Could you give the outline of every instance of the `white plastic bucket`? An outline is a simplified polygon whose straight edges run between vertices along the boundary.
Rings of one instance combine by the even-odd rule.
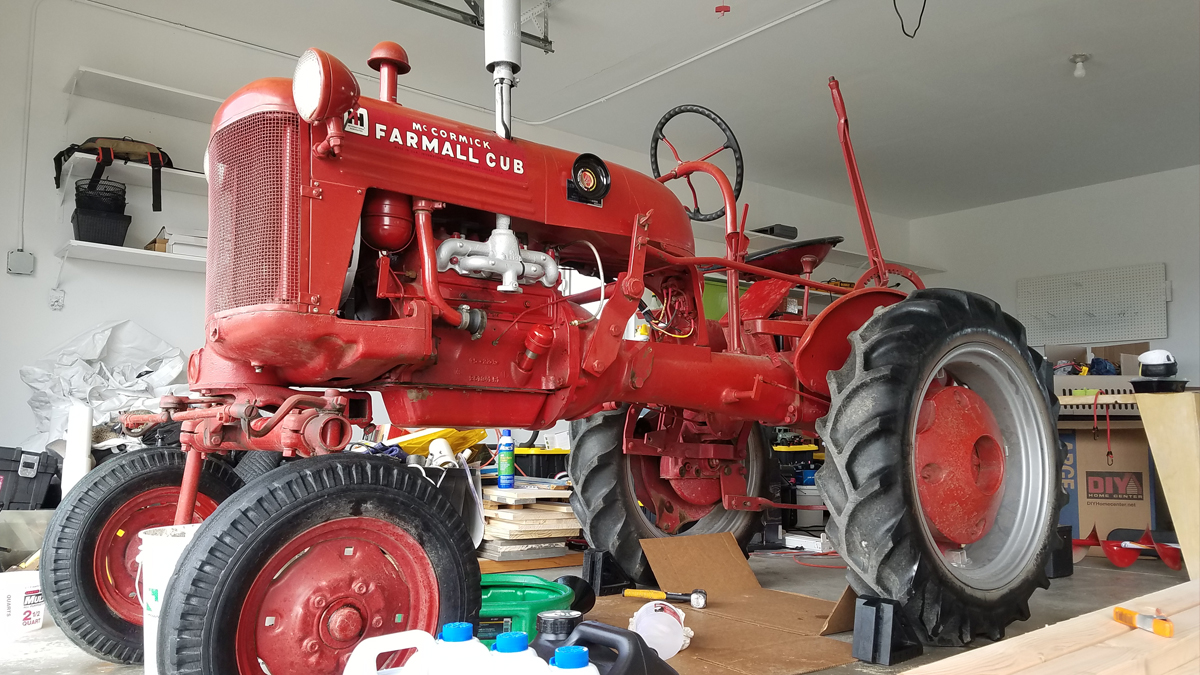
[[[158,675],[157,652],[157,640],[160,612],[168,582],[174,575],[177,564],[185,547],[192,539],[200,524],[161,527],[144,530],[138,534],[141,540],[138,557],[139,599],[143,610],[144,660],[146,675]]]
[[[26,570],[0,573],[0,629],[0,635],[31,631],[41,628],[43,622],[44,600],[40,586],[39,572]]]

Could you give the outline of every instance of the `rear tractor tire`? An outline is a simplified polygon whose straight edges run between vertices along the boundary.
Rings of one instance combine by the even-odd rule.
[[[417,467],[409,467],[390,458],[346,453],[292,461],[251,482],[207,520],[184,551],[163,603],[157,654],[168,675],[246,675],[279,674],[339,675],[355,646],[365,638],[408,630],[423,630],[435,635],[445,622],[477,622],[481,604],[480,570],[470,535],[456,508]],[[398,653],[388,657],[386,668],[398,667]]]
[[[50,614],[69,639],[92,656],[115,663],[137,664],[143,661],[142,609],[137,578],[140,531],[173,524],[186,458],[185,453],[172,449],[148,449],[118,454],[84,476],[63,499],[47,526],[40,567],[40,580]],[[210,457],[203,464],[193,522],[200,522],[243,485],[241,480],[226,462]]]
[[[1029,618],[1028,600],[1037,587],[1048,588],[1045,561],[1059,540],[1055,533],[1059,510],[1066,498],[1059,479],[1063,456],[1056,429],[1058,406],[1050,365],[1026,345],[1024,328],[990,299],[959,290],[921,290],[874,316],[850,336],[851,353],[844,367],[827,375],[832,399],[829,413],[816,426],[827,447],[827,460],[815,477],[831,514],[826,529],[848,566],[848,579],[855,592],[897,600],[920,636],[931,645],[963,645],[978,635],[999,640],[1010,622]]]
[[[574,488],[570,502],[590,546],[610,552],[615,560],[635,582],[650,585],[654,583],[654,575],[641,548],[640,539],[730,532],[743,549],[761,525],[761,513],[750,511],[727,511],[717,502],[708,513],[674,535],[666,533],[656,527],[639,501],[634,482],[636,473],[631,465],[639,459],[623,453],[624,429],[628,407],[615,410],[601,412],[572,425],[573,440],[568,469]],[[767,441],[761,427],[755,423],[748,435],[745,465],[747,470],[747,494],[756,496],[762,493],[766,480]]]

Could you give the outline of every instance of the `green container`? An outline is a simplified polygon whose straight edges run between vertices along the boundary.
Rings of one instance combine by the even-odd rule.
[[[525,632],[531,641],[535,637],[536,617],[542,611],[569,609],[574,599],[574,592],[568,587],[533,575],[511,574],[486,574],[481,576],[482,600],[479,628],[477,636],[482,642],[490,647],[495,637],[501,633],[513,631]]]

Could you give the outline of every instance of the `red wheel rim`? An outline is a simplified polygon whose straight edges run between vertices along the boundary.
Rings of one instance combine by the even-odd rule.
[[[137,625],[142,625],[143,611],[138,597],[139,591],[137,581],[138,564],[136,560],[140,544],[139,534],[142,530],[173,525],[180,487],[160,487],[138,494],[126,502],[109,517],[100,531],[93,558],[93,576],[100,595],[107,606],[122,619]],[[198,494],[193,523],[199,523],[212,514],[217,506],[216,501],[203,494]]]
[[[965,545],[981,540],[992,526],[1001,503],[1005,469],[1005,456],[1000,428],[990,408],[979,394],[963,386],[942,386],[935,381],[925,396],[917,418],[916,451],[917,486],[922,511],[937,539],[953,545]]]
[[[412,535],[392,523],[369,517],[351,517],[323,523],[301,533],[276,552],[254,577],[238,618],[235,649],[238,669],[242,675],[260,675],[264,672],[321,675],[341,673],[354,647],[365,638],[407,630],[436,631],[439,611],[438,585],[433,566],[422,546]]]

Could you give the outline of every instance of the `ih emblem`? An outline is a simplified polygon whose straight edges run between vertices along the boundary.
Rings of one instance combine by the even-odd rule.
[[[366,108],[360,108],[356,110],[347,111],[344,115],[344,127],[346,132],[367,136],[368,134],[368,112]]]

